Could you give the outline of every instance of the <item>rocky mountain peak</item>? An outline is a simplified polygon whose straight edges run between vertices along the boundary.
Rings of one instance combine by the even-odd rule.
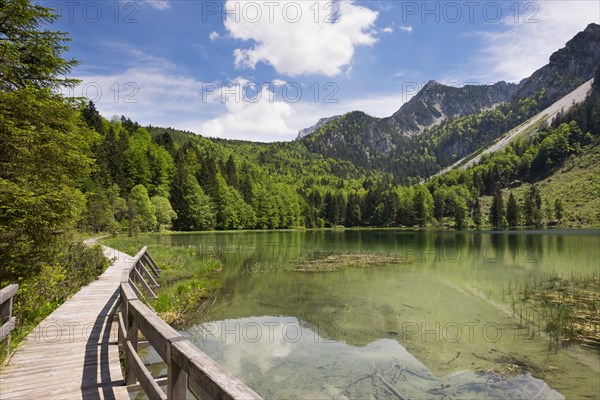
[[[565,46],[551,55],[548,64],[534,72],[530,77],[523,79],[520,83],[517,95],[521,98],[532,96],[544,88],[545,94],[542,100],[544,105],[548,105],[570,92],[594,76],[594,71],[600,63],[600,25],[592,23],[567,42]]]

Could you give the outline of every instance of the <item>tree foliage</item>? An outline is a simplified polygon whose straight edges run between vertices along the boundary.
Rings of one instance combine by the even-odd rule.
[[[32,4],[27,0],[2,0],[0,4],[0,91],[14,91],[20,89],[29,88],[42,89],[40,88],[58,89],[62,86],[74,85],[77,81],[66,77],[72,67],[78,63],[74,60],[66,60],[60,55],[69,48],[65,45],[69,40],[68,33],[44,29],[47,25],[57,20],[58,16],[49,8]]]

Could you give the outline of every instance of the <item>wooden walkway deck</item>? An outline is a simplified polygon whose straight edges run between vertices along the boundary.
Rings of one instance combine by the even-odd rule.
[[[41,399],[45,400],[58,399],[84,399],[88,400],[111,399],[129,399],[129,394],[125,386],[119,360],[117,329],[118,324],[113,322],[123,269],[132,261],[130,256],[107,248],[104,253],[110,258],[116,257],[115,262],[95,281],[84,288],[62,305],[44,320],[22,343],[6,366],[0,370],[0,399]]]

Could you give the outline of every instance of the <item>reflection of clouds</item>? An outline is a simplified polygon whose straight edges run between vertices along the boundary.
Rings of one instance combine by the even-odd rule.
[[[250,344],[246,341],[250,338],[248,334],[246,340],[236,341],[228,340],[224,352],[224,358],[233,364],[232,374],[236,375],[240,374],[242,370],[242,365],[244,361],[259,368],[262,374],[266,375],[273,367],[275,359],[288,356],[292,351],[294,343],[290,342],[285,339],[285,325],[278,323],[268,326],[261,324],[252,327],[253,332],[249,335],[253,335]],[[224,321],[226,330],[237,329],[232,321]],[[249,326],[244,324],[240,329],[243,332]]]
[[[200,339],[206,346],[220,348],[224,365],[234,375],[242,375],[244,365],[257,367],[264,376],[274,367],[277,360],[287,357],[299,342],[313,337],[312,331],[302,328],[296,318],[264,317],[258,318],[246,318],[205,323],[195,329],[194,336],[196,340]]]
[[[436,377],[422,363],[394,339],[379,339],[363,347],[359,347],[324,339],[314,330],[292,317],[274,317],[264,316],[220,321],[202,324],[189,330],[190,339],[200,346],[206,353],[260,394],[269,398],[371,398],[385,386],[384,394],[399,394],[405,398],[496,398],[500,399],[527,398],[565,399],[562,395],[552,389],[542,380],[534,378],[529,374],[508,377],[492,373],[479,373],[471,371],[456,372],[440,378]]]

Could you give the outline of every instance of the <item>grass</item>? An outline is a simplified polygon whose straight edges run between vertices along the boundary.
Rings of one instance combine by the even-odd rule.
[[[199,314],[203,312],[207,302],[220,290],[221,285],[219,274],[222,270],[221,261],[215,257],[198,254],[196,248],[155,244],[155,234],[144,233],[135,237],[119,236],[115,238],[103,239],[102,243],[131,255],[135,254],[144,246],[148,246],[148,251],[162,270],[159,283],[161,287],[156,290],[157,300],[149,300],[149,305],[153,307],[159,316],[168,323],[176,327],[183,327],[196,319]]]
[[[564,206],[564,214],[563,225],[572,226],[600,226],[600,146],[595,146],[587,149],[582,155],[572,157],[568,160],[550,176],[537,183],[543,198],[547,200],[549,204],[553,206],[556,199],[561,199]],[[532,185],[524,184],[514,190],[514,195],[518,198],[523,198]]]
[[[571,227],[600,227],[600,146],[589,146],[582,154],[572,157],[566,161],[549,176],[536,183],[545,202],[541,208],[544,214],[547,203],[554,212],[554,204],[556,199],[560,199],[563,203],[564,213],[560,226]],[[523,200],[529,192],[531,187],[531,183],[524,183],[516,187],[503,191],[504,203],[506,207],[510,191],[514,194],[523,212]],[[488,221],[492,200],[492,196],[483,196],[480,201],[484,226]]]

